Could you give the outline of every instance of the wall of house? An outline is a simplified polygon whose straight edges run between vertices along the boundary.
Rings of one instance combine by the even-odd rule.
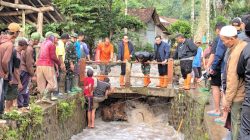
[[[155,36],[157,35],[161,35],[163,39],[163,41],[168,42],[168,36],[162,32],[162,31],[159,27],[155,25],[153,20],[150,20],[147,25],[146,30],[144,29],[139,32],[140,36],[140,41],[141,41],[143,46],[147,44],[148,43],[150,43],[153,47],[153,45],[155,42]]]
[[[168,36],[165,34],[163,32],[158,26],[155,26],[156,35],[161,35],[163,41],[168,42]]]
[[[155,40],[156,32],[156,30],[155,25],[153,20],[151,19],[149,23],[148,21],[146,34],[147,42],[153,45]]]

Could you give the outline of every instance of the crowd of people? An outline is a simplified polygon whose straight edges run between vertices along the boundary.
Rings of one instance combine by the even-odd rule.
[[[216,24],[215,31],[217,36],[204,53],[204,57],[203,61],[205,70],[206,70],[205,77],[210,78],[213,99],[214,105],[214,109],[206,113],[210,116],[216,117],[214,120],[217,124],[224,125],[229,131],[227,138],[234,140],[245,140],[250,139],[249,133],[250,128],[249,119],[249,105],[248,101],[249,83],[249,56],[248,58],[250,43],[249,45],[250,37],[250,20],[249,16],[242,18],[236,17],[231,21],[231,25],[226,25],[226,23],[220,22]]]
[[[168,61],[180,61],[180,66],[181,74],[184,81],[182,89],[189,90],[198,86],[201,81],[201,77],[209,78],[211,82],[211,86],[214,104],[214,109],[207,112],[208,115],[217,117],[214,121],[220,124],[226,124],[226,126],[232,133],[232,140],[243,139],[250,139],[250,115],[249,110],[250,106],[249,87],[249,61],[250,21],[248,17],[242,19],[238,17],[232,20],[231,25],[227,25],[222,22],[216,24],[215,29],[216,37],[213,42],[207,43],[207,47],[203,52],[202,48],[203,42],[199,40],[194,41],[186,38],[180,33],[176,37],[177,46],[172,58],[170,54],[170,45],[162,40],[162,36],[155,36],[154,53],[143,51],[135,52],[133,44],[129,39],[128,35],[124,35],[118,46],[117,60],[114,60],[114,47],[109,38],[107,37],[97,45],[95,61],[99,63],[100,72],[94,79],[94,71],[90,66],[86,71],[87,75],[84,80],[81,87],[79,82],[80,68],[79,62],[83,59],[87,61],[91,61],[89,48],[85,41],[85,37],[82,32],[70,34],[64,33],[60,36],[56,33],[50,32],[46,32],[44,40],[41,34],[37,32],[32,33],[29,40],[19,36],[21,26],[16,23],[11,23],[6,30],[1,32],[0,41],[0,59],[1,63],[0,68],[0,115],[10,111],[16,106],[20,112],[29,111],[30,89],[31,82],[36,82],[38,91],[42,97],[36,102],[42,102],[51,103],[60,97],[61,92],[72,94],[82,92],[86,98],[88,105],[88,127],[94,128],[95,111],[98,107],[100,102],[104,101],[108,96],[111,87],[108,76],[111,71],[111,67],[110,62],[115,61],[120,62],[121,71],[120,76],[120,87],[125,86],[126,62],[135,57],[137,62],[141,63],[141,70],[144,76],[144,87],[148,87],[151,82],[150,77],[151,62],[158,63],[159,83],[156,87],[167,88],[169,81],[168,76]],[[64,82],[64,91],[59,90],[59,83]],[[38,52],[34,49],[37,45],[40,47]],[[201,69],[205,70],[204,76]],[[222,110],[219,103],[222,102]],[[193,87],[191,82],[193,76]]]

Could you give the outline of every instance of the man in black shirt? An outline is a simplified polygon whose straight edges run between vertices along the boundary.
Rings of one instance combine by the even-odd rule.
[[[248,44],[244,49],[242,52],[238,63],[237,72],[239,76],[245,79],[245,90],[246,94],[244,100],[242,104],[241,121],[240,133],[240,137],[239,140],[249,140],[250,138],[250,21],[247,25],[246,23],[245,32],[248,37],[249,38],[245,40],[249,43]]]

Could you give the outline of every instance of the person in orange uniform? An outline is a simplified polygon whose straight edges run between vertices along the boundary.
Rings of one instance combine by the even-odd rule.
[[[133,45],[129,40],[127,35],[124,35],[123,39],[118,45],[118,62],[121,61],[130,61],[134,53],[134,49]],[[121,67],[120,82],[120,86],[125,86],[124,77],[126,73],[126,65],[127,64],[123,63],[122,62]]]
[[[99,77],[98,75],[98,79],[103,81],[104,79],[111,71],[110,65],[107,63],[110,62],[113,60],[113,56],[114,50],[113,46],[110,41],[110,39],[106,37],[104,41],[104,42],[98,44],[97,50],[99,51],[99,56],[97,61],[105,62],[106,63],[102,63],[98,66],[100,67],[100,72],[101,70]]]

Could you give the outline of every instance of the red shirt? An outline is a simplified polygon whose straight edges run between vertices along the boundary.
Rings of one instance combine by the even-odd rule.
[[[84,95],[88,97],[91,96],[93,96],[92,91],[93,93],[94,85],[94,79],[91,77],[86,77],[84,80]]]
[[[58,59],[56,55],[56,46],[48,39],[42,43],[41,46],[39,55],[37,63],[37,66],[49,66],[54,67],[54,64],[60,65],[60,61]]]

